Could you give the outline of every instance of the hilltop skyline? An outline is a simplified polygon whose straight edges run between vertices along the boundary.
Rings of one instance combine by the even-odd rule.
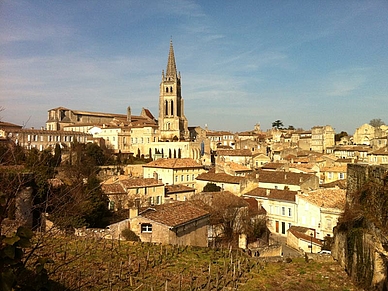
[[[356,128],[376,117],[386,122],[388,75],[388,27],[386,23],[388,5],[387,1],[328,1],[320,3],[313,1],[245,1],[241,2],[217,1],[122,1],[69,2],[5,0],[0,5],[0,73],[0,106],[6,109],[0,113],[3,121],[38,128],[45,125],[48,110],[61,106],[72,109],[125,114],[127,106],[131,106],[133,114],[139,114],[142,107],[148,108],[157,119],[161,72],[166,69],[170,38],[173,42],[177,68],[182,77],[182,96],[185,102],[185,114],[191,126],[200,126],[215,130],[245,131],[252,129],[259,122],[264,130],[270,128],[273,121],[281,119],[285,126],[308,129],[317,125],[332,125],[337,132],[346,131],[352,135]]]

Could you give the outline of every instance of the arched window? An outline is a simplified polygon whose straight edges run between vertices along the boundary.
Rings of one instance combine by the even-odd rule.
[[[173,93],[173,87],[171,85],[170,89],[170,93]]]
[[[174,115],[174,101],[171,101],[171,115]]]
[[[168,115],[168,101],[165,101],[165,115]]]
[[[169,91],[167,86],[165,89],[167,94]]]

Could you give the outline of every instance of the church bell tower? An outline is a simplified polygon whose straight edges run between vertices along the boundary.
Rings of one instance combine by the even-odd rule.
[[[184,114],[184,102],[181,93],[181,76],[177,72],[172,41],[170,41],[170,47],[169,52],[166,72],[162,71],[162,80],[160,84],[159,109],[159,118],[158,123],[160,135],[160,139],[164,141],[168,140],[171,141],[176,141],[188,139],[188,122]]]

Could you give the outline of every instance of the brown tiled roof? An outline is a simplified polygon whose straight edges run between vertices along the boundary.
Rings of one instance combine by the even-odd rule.
[[[296,191],[284,190],[276,189],[272,189],[260,188],[258,187],[244,194],[243,196],[251,196],[273,200],[295,201],[295,197],[297,193]]]
[[[156,168],[167,168],[171,169],[186,168],[202,168],[203,166],[199,164],[194,160],[190,158],[172,159],[174,158],[168,159],[170,158],[164,158],[162,159],[158,159],[150,162],[150,163],[143,165],[143,167]]]
[[[288,231],[292,233],[296,238],[302,239],[309,242],[312,241],[314,244],[322,246],[323,245],[321,241],[313,237],[312,237],[304,232],[303,231],[303,229],[307,232],[309,230],[308,228],[304,228],[293,226],[291,226]]]
[[[174,228],[188,223],[195,220],[209,216],[209,212],[197,207],[189,202],[186,201],[182,202],[171,202],[166,204],[158,205],[147,209],[138,215],[148,219]]]
[[[220,156],[252,156],[252,152],[248,149],[241,149],[227,150],[223,150],[219,149],[221,150],[217,150],[217,155]]]
[[[314,165],[309,163],[310,164],[297,164],[293,163],[289,165],[289,168],[294,168],[302,171],[308,173],[314,173],[317,171],[312,170],[312,169]]]
[[[320,207],[329,208],[335,208],[340,210],[344,210],[345,204],[346,194],[346,190],[342,189],[330,188],[322,188],[315,190],[307,193],[299,194],[299,197],[307,201]]]
[[[215,182],[220,182],[232,184],[239,184],[243,179],[244,181],[244,177],[236,176],[232,176],[225,173],[213,173],[207,172],[209,173],[203,173],[198,176],[197,176],[196,180],[208,181]]]
[[[332,148],[334,152],[335,151],[361,151],[366,152],[370,150],[371,148],[368,146],[355,146],[349,145],[351,146],[336,146]]]
[[[251,171],[251,169],[247,167],[237,163],[233,162],[228,162],[230,163],[226,163],[229,165],[230,169],[237,172],[240,171]]]
[[[165,188],[166,194],[168,195],[176,193],[193,192],[195,192],[195,189],[181,184],[178,184],[174,185],[166,185]]]
[[[388,155],[388,147],[383,147],[385,148],[382,148],[372,152],[371,154],[376,155]]]
[[[126,188],[133,188],[151,186],[160,186],[165,185],[160,181],[159,180],[152,178],[128,178],[130,179],[122,180],[119,182]]]
[[[109,195],[110,194],[126,194],[126,192],[122,186],[122,185],[115,183],[117,184],[103,184],[102,183],[101,188],[104,193],[105,194]]]
[[[226,131],[215,131],[211,132],[206,132],[206,136],[218,136],[229,135],[233,135],[233,133]]]
[[[284,168],[285,164],[284,163],[270,162],[268,163],[267,163],[260,168],[264,169],[268,169],[275,170]]]
[[[306,181],[316,176],[312,174],[296,173],[290,172],[276,171],[260,170],[258,171],[259,177],[259,182],[268,183],[286,184],[291,185],[300,185],[304,183]]]

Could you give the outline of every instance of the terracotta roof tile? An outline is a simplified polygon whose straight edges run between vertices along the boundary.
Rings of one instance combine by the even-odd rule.
[[[207,172],[209,173],[203,173],[198,176],[197,176],[196,180],[210,181],[213,182],[222,182],[232,184],[239,184],[243,179],[244,181],[244,177],[236,176],[232,176],[225,173],[213,173]]]
[[[248,149],[235,149],[233,150],[217,150],[217,155],[220,156],[252,156],[252,152]]]
[[[109,195],[110,194],[126,194],[126,192],[122,186],[123,185],[117,184],[103,184],[102,183],[101,188],[104,193],[105,194]]]
[[[147,209],[139,214],[139,216],[143,217],[162,224],[166,225],[170,227],[177,227],[198,219],[206,217],[210,215],[208,212],[196,206],[189,202],[185,201],[186,202],[171,202],[166,204],[158,205]]]
[[[289,185],[300,185],[312,178],[316,177],[316,176],[312,174],[296,173],[291,172],[277,171],[260,170],[258,171],[259,177],[259,182],[266,183],[288,184]]]
[[[203,166],[199,164],[194,160],[190,158],[174,159],[165,158],[161,159],[158,159],[151,162],[147,164],[143,165],[143,167],[156,168],[168,168],[172,169],[185,168],[202,168]]]
[[[181,184],[178,184],[174,185],[167,185],[165,186],[166,194],[169,195],[174,193],[191,192],[195,192],[195,189]]]
[[[295,202],[295,197],[297,193],[296,191],[284,190],[276,189],[272,189],[260,188],[258,187],[244,194],[243,196],[251,196],[268,199],[273,200],[279,200],[290,201]]]
[[[132,188],[143,187],[150,186],[148,187],[155,186],[160,186],[164,185],[162,182],[156,179],[152,178],[128,178],[130,179],[122,180],[119,182],[126,188]]]
[[[299,197],[307,201],[320,207],[329,208],[335,208],[340,210],[344,210],[345,204],[346,194],[346,190],[342,189],[328,188],[323,188],[305,193],[299,194]]]

